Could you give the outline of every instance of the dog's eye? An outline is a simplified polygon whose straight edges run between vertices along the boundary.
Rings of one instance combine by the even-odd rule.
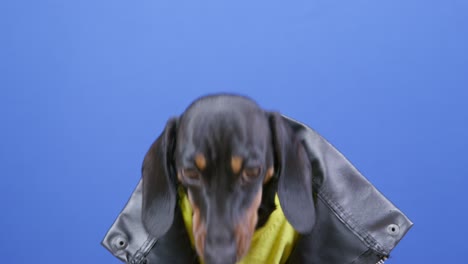
[[[245,180],[249,180],[249,179],[257,177],[260,173],[260,168],[258,167],[255,167],[251,168],[245,168],[243,172],[243,177],[244,175]]]
[[[182,172],[183,176],[188,178],[191,179],[195,180],[199,178],[200,176],[200,174],[198,170],[194,168],[186,168],[182,170]]]

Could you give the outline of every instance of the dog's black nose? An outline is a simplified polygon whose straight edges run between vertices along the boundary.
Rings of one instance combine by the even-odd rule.
[[[207,236],[205,242],[205,247],[204,260],[206,264],[234,264],[236,261],[237,255],[236,257],[237,250],[235,241],[234,237],[224,232],[220,232],[214,235]]]

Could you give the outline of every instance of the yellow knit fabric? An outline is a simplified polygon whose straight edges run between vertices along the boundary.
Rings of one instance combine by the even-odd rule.
[[[277,194],[275,197],[276,210],[272,212],[272,213],[264,226],[254,232],[250,248],[246,256],[236,264],[266,263],[270,264],[285,263],[287,260],[299,236],[297,232],[293,228],[286,219],[280,205]],[[181,188],[179,188],[179,202],[184,222],[193,247],[194,245],[194,239],[192,231],[192,210],[185,191]],[[200,263],[203,264],[203,263],[200,259]]]

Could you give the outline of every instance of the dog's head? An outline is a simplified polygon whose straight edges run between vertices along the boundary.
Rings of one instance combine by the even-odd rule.
[[[291,129],[279,114],[264,111],[253,101],[245,97],[230,95],[218,95],[204,97],[194,102],[183,114],[180,118],[169,120],[164,131],[151,147],[145,157],[143,165],[143,222],[148,232],[156,237],[163,235],[172,225],[177,194],[177,184],[181,184],[186,188],[189,200],[193,210],[193,232],[197,252],[207,264],[220,263],[234,263],[242,258],[248,251],[252,235],[259,221],[259,211],[261,219],[267,217],[275,207],[271,206],[276,190],[286,218],[299,233],[305,233],[311,230],[314,224],[315,214],[312,192],[311,167],[304,148]]]

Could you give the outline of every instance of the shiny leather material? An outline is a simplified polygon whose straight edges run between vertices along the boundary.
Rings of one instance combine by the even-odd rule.
[[[364,177],[356,169],[343,155],[315,131],[300,123],[286,117],[285,118],[302,141],[312,164],[316,215],[316,223],[311,233],[301,236],[289,258],[288,263],[333,264],[351,263],[356,264],[374,264],[386,258],[411,227],[412,223],[404,214],[387,199]],[[149,237],[143,226],[141,219],[141,194],[142,186],[140,181],[127,204],[107,233],[102,243],[113,255],[125,262],[134,264],[177,263],[199,263],[195,252],[192,248],[182,218],[179,207],[175,209],[174,223],[166,234],[158,238]]]

